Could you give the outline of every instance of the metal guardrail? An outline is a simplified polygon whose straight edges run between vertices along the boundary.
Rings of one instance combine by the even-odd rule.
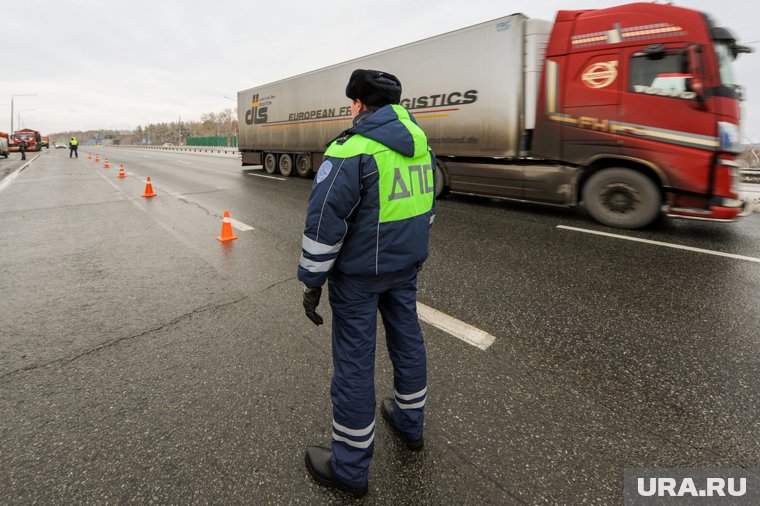
[[[201,153],[216,154],[235,155],[240,156],[240,153],[236,147],[201,146],[164,146],[142,145],[109,145],[108,148],[118,148],[165,151],[186,152]]]

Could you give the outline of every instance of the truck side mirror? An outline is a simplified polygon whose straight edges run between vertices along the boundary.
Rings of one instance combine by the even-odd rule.
[[[687,49],[687,58],[688,70],[692,77],[689,81],[689,85],[690,91],[694,92],[698,101],[703,102],[705,99],[705,95],[703,74],[702,61],[702,46],[698,44],[692,44]]]
[[[755,50],[751,47],[734,43],[730,45],[733,57],[735,60],[739,54],[746,53],[751,53]]]

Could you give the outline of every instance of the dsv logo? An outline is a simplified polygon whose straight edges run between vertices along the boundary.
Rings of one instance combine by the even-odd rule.
[[[251,105],[251,109],[247,110],[245,116],[245,121],[247,125],[259,124],[263,124],[267,122],[268,118],[267,112],[268,108],[267,106],[261,107],[259,104],[259,95],[255,94],[252,98]]]

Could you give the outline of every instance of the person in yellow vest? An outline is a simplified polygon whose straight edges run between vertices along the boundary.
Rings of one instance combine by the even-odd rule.
[[[72,156],[76,156],[78,159],[78,144],[79,142],[76,137],[71,137],[71,139],[69,143],[70,153],[70,158],[72,158]]]
[[[332,348],[334,371],[331,392],[333,410],[331,447],[309,446],[305,456],[307,470],[317,483],[359,496],[367,494],[369,465],[373,454],[376,407],[374,377],[377,312],[382,316],[388,348],[394,371],[394,393],[381,401],[380,410],[383,419],[410,451],[423,450],[424,405],[427,397],[426,352],[416,310],[417,274],[428,255],[430,230],[434,219],[435,157],[414,117],[399,104],[402,91],[400,80],[390,73],[356,68],[349,80],[345,94],[351,101],[353,126],[333,139],[315,178],[307,210],[297,278],[304,283],[303,304],[306,316],[317,326],[324,320],[316,311],[324,283],[329,283],[329,300],[332,310]]]

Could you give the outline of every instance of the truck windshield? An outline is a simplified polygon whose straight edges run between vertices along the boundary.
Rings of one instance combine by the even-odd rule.
[[[735,57],[728,41],[714,40],[713,43],[719,67],[721,82],[723,85],[733,88],[738,84],[735,79],[733,71],[733,65],[732,63]]]

